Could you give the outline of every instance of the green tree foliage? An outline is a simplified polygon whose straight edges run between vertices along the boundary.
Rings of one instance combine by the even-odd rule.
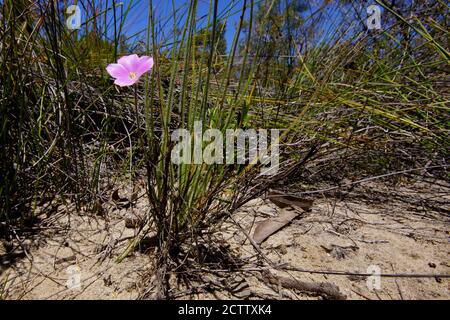
[[[212,27],[206,27],[201,29],[195,34],[194,38],[195,48],[196,46],[197,58],[204,55],[208,55],[212,47]],[[226,27],[224,23],[217,23],[216,28],[216,34],[214,44],[214,50],[216,55],[220,56],[226,54],[227,44],[225,38]]]
[[[291,76],[298,61],[294,58],[300,49],[298,41],[301,36],[303,23],[302,14],[306,9],[307,5],[305,1],[291,0],[267,0],[260,3],[256,9],[254,21],[250,27],[248,20],[244,28],[244,33],[252,32],[249,54],[253,58],[260,57],[263,62],[260,65],[257,75],[264,85],[269,82],[273,75],[277,75],[278,81],[272,85],[283,87]],[[241,44],[242,51],[245,44]]]

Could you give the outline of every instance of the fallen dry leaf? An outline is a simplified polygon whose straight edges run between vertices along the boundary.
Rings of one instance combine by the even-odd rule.
[[[290,223],[293,219],[297,217],[299,213],[297,211],[293,211],[282,209],[280,214],[278,217],[265,220],[259,223],[255,229],[253,236],[253,240],[258,244],[262,243],[266,239],[271,235],[282,228],[286,225]]]
[[[313,200],[305,199],[296,196],[284,194],[278,191],[272,190],[268,194],[267,198],[276,205],[281,208],[285,208],[289,206],[298,207],[306,211],[309,211],[313,203]]]

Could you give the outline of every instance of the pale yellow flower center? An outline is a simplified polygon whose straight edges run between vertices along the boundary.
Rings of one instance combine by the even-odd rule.
[[[136,74],[135,72],[130,72],[129,75],[130,80],[131,79],[135,79],[137,75]]]

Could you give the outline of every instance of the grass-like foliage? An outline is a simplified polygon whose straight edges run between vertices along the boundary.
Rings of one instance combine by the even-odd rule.
[[[397,170],[440,165],[442,177],[448,179],[445,171],[449,155],[449,49],[448,4],[444,1],[374,1],[382,10],[382,30],[368,30],[366,8],[372,3],[348,1],[232,0],[223,3],[213,0],[206,6],[204,1],[173,1],[162,10],[155,1],[76,0],[83,12],[81,28],[71,31],[66,24],[66,1],[0,0],[0,149],[0,232],[6,237],[8,228],[33,222],[35,208],[56,201],[73,201],[79,209],[96,207],[102,200],[101,182],[112,176],[130,179],[132,183],[144,176],[150,205],[145,230],[155,230],[159,240],[159,294],[167,295],[166,268],[190,251],[182,245],[201,241],[237,208],[277,183],[306,178],[301,169],[313,158],[322,163],[313,174],[338,180],[344,176],[378,175]],[[281,129],[280,169],[272,176],[260,176],[260,164],[177,164],[172,161],[174,146],[171,136],[175,129],[183,128],[193,133],[198,120],[202,122],[203,130],[213,128],[225,133],[227,129],[254,128]],[[133,87],[116,87],[104,68],[122,56],[135,53],[154,57],[154,67]],[[227,30],[234,30],[233,41],[226,41]],[[141,31],[129,25],[145,25]],[[336,164],[335,154],[343,155]],[[140,240],[139,235],[129,248]]]

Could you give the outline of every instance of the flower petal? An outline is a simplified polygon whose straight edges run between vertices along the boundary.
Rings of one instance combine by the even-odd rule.
[[[139,58],[137,54],[134,54],[130,55],[121,57],[118,61],[118,64],[120,64],[126,68],[129,72],[136,72],[137,69],[139,65]]]
[[[107,71],[112,77],[117,78],[128,78],[128,76],[129,72],[127,71],[123,65],[119,64],[109,64],[106,68]]]
[[[146,72],[150,71],[152,69],[154,62],[152,57],[147,56],[143,56],[139,58],[139,62],[138,65],[136,72],[138,76],[139,77]]]
[[[117,78],[114,83],[115,84],[121,87],[130,86],[135,84],[139,79],[139,78],[135,77],[137,78],[132,79],[128,77],[126,78]]]

